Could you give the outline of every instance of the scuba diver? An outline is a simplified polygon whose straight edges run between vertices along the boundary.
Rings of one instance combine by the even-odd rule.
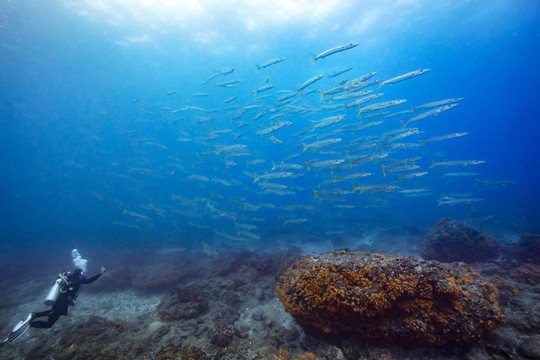
[[[102,266],[100,271],[101,272],[90,278],[85,277],[87,259],[82,259],[78,251],[75,248],[72,252],[75,269],[73,273],[67,272],[60,274],[53,284],[44,302],[48,306],[53,305],[51,309],[45,311],[34,313],[30,313],[24,321],[20,321],[13,329],[10,335],[0,343],[0,348],[7,342],[11,342],[19,338],[27,331],[29,327],[38,328],[51,328],[61,315],[68,316],[68,305],[74,305],[74,301],[82,284],[90,284],[96,280],[107,270]],[[47,321],[34,320],[41,317],[48,317]]]

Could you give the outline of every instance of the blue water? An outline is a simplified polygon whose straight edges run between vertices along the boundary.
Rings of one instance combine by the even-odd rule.
[[[540,3],[533,1],[367,1],[261,2],[228,6],[205,0],[189,6],[167,2],[149,8],[145,2],[67,1],[59,2],[12,1],[0,4],[0,147],[1,249],[5,254],[52,248],[67,254],[74,246],[83,249],[117,246],[180,247],[200,249],[202,245],[244,247],[260,243],[270,248],[286,233],[310,241],[385,228],[431,228],[439,218],[449,216],[470,222],[502,238],[539,230],[539,159]],[[401,82],[368,88],[385,94],[380,100],[406,99],[407,103],[381,111],[397,112],[432,101],[460,97],[464,98],[456,108],[410,125],[423,132],[400,141],[410,143],[456,132],[469,132],[466,136],[434,143],[410,150],[371,149],[362,154],[389,153],[386,159],[332,173],[307,169],[306,162],[327,159],[347,159],[347,149],[335,150],[362,136],[373,136],[381,144],[384,134],[401,127],[399,120],[407,120],[423,110],[393,118],[356,116],[356,110],[321,110],[320,92],[297,94],[290,104],[305,109],[302,114],[274,107],[279,97],[316,75],[326,75],[349,66],[354,69],[333,79],[326,77],[306,89],[326,88],[376,70],[375,79],[385,80],[415,70],[429,68],[429,73]],[[382,119],[384,123],[359,133],[349,132],[334,136],[344,139],[330,149],[308,152],[288,162],[305,165],[292,173],[302,177],[271,180],[295,193],[286,195],[266,194],[252,176],[264,174],[291,154],[302,153],[302,137],[314,133],[308,144],[343,126],[357,126]],[[422,157],[416,163],[427,175],[396,183],[398,172],[384,177],[380,166],[409,157]],[[357,192],[315,200],[313,190],[343,189],[351,192],[354,184],[391,184],[400,188],[392,192]],[[293,123],[273,133],[283,144],[274,144],[268,135],[258,136],[254,133],[271,125],[270,112],[254,123],[250,122],[261,110],[287,113],[279,120]],[[246,144],[248,154],[237,158],[216,154],[218,146]],[[352,42],[360,45],[312,63],[312,54]],[[481,160],[487,163],[465,167],[430,167],[431,161]],[[341,114],[347,115],[343,123],[312,131],[313,121]],[[370,172],[374,175],[352,181],[324,183],[349,172]],[[442,197],[476,199],[466,204],[438,205]],[[231,121],[237,110],[228,107],[262,105]],[[423,196],[407,197],[400,190],[429,188]],[[257,72],[256,65],[280,57],[286,60]],[[215,128],[233,130],[214,140],[205,139]],[[199,85],[222,68],[231,68],[235,71]],[[221,88],[213,85],[228,80],[241,80],[235,88]],[[479,175],[460,177],[442,176],[454,172],[475,172]],[[272,89],[254,96],[254,88],[273,83]],[[229,186],[213,182],[213,178],[241,183]],[[257,226],[243,234],[237,223]],[[206,176],[210,181],[187,180],[193,174]],[[198,117],[216,117],[209,123],[197,124]],[[264,163],[246,167],[247,160],[264,159]],[[233,95],[239,98],[227,104],[222,102]],[[286,208],[292,205],[305,205],[308,209]],[[290,137],[306,128],[307,135]],[[206,113],[189,106],[217,112]],[[270,97],[254,102],[262,94]],[[238,165],[226,165],[227,158]],[[204,98],[193,93],[208,93]],[[233,137],[244,132],[236,142]]]

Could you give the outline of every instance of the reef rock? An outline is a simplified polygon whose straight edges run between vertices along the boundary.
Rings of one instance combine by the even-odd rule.
[[[520,234],[520,239],[513,247],[511,252],[514,257],[520,262],[527,263],[540,264],[540,234],[524,233],[526,234]]]
[[[338,251],[319,255],[310,255],[298,261],[278,279],[277,292],[284,307],[306,331],[313,334],[342,336],[355,335],[362,339],[391,341],[405,344],[437,346],[441,345],[469,343],[478,339],[486,332],[494,329],[505,321],[497,302],[497,289],[491,284],[484,281],[474,269],[462,263],[444,264],[434,261],[421,260],[411,257],[389,256],[359,252]]]
[[[196,347],[181,346],[179,347],[171,346],[167,346],[158,352],[155,357],[156,360],[174,360],[178,359],[185,360],[193,359],[202,360],[209,360],[210,358],[205,352],[200,349]]]
[[[190,284],[179,285],[169,293],[162,297],[156,309],[162,321],[172,321],[196,318],[207,312],[209,307],[206,297],[196,285]]]
[[[496,242],[492,236],[482,233],[470,226],[466,224],[453,219],[443,218],[436,225],[431,235],[426,238],[420,245],[418,250],[421,256],[427,260],[437,260],[443,262],[454,262],[458,261],[470,263],[493,258],[501,253],[501,246]]]

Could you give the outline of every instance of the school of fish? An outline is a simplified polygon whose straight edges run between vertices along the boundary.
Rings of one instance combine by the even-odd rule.
[[[439,99],[433,93],[431,101],[421,104],[409,104],[405,98],[386,98],[383,91],[389,87],[406,87],[409,82],[420,81],[430,69],[420,69],[379,80],[377,72],[347,66],[337,71],[316,73],[301,83],[292,84],[287,88],[277,87],[269,77],[254,88],[243,85],[244,79],[234,78],[235,68],[224,68],[211,71],[191,93],[181,94],[179,89],[166,91],[163,95],[167,103],[157,105],[135,100],[131,104],[139,115],[142,126],[123,129],[119,137],[132,145],[139,156],[131,164],[126,175],[141,188],[148,183],[167,179],[166,194],[143,200],[143,205],[119,209],[113,225],[137,228],[149,226],[157,216],[191,228],[210,232],[227,241],[258,241],[264,235],[258,231],[263,224],[273,223],[283,228],[298,227],[324,219],[330,234],[343,231],[342,215],[348,212],[360,212],[371,206],[382,206],[386,203],[420,196],[431,198],[435,206],[465,205],[482,201],[472,194],[445,194],[445,189],[440,187],[441,180],[453,177],[476,177],[479,173],[456,172],[464,167],[479,169],[485,161],[448,157],[433,159],[438,142],[461,138],[469,133],[458,129],[452,133],[424,132],[422,124],[429,121],[451,121],[453,114],[458,111],[462,98]],[[352,43],[333,48],[312,56],[314,64],[328,63],[340,53],[355,48],[358,44]],[[260,75],[269,70],[287,69],[287,58],[277,57],[253,65],[253,72]]]

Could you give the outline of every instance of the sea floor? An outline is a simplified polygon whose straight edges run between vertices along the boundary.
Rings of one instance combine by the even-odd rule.
[[[499,290],[499,302],[507,322],[477,342],[465,347],[436,348],[398,345],[381,342],[370,342],[347,339],[324,339],[307,335],[282,306],[275,291],[276,277],[303,255],[293,250],[262,251],[258,249],[214,253],[187,253],[181,248],[163,249],[138,257],[132,253],[123,258],[118,256],[103,276],[93,284],[83,286],[74,306],[70,307],[68,316],[60,318],[51,329],[30,329],[24,336],[0,348],[0,359],[184,359],[279,359],[316,359],[327,360],[350,359],[469,359],[540,359],[540,269],[533,265],[502,265],[495,261],[473,265],[483,277],[495,283]],[[42,301],[47,291],[42,284],[52,281],[45,273],[32,279],[15,282],[3,281],[0,321],[0,335],[5,338],[13,326],[30,312],[45,310]]]

